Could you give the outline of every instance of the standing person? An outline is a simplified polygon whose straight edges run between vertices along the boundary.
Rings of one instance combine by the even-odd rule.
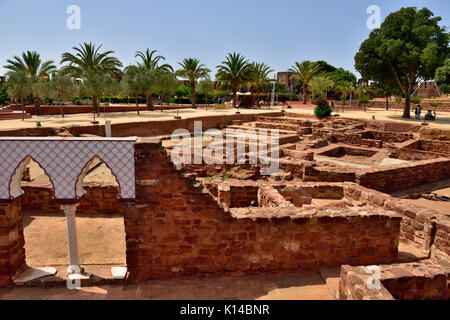
[[[415,117],[416,119],[420,119],[421,113],[421,106],[419,105],[417,105],[415,112]]]

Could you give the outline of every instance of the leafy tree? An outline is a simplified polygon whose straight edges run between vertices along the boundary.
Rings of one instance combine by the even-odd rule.
[[[306,104],[307,102],[308,86],[310,81],[317,73],[319,69],[319,65],[316,64],[310,61],[303,61],[302,63],[296,62],[294,66],[293,66],[288,70],[295,73],[290,77],[296,79],[302,83],[303,95],[303,104]]]
[[[41,115],[40,102],[40,98],[38,94],[33,89],[33,85],[39,81],[48,78],[50,73],[56,69],[56,66],[54,65],[54,61],[51,60],[42,62],[40,56],[37,52],[33,51],[33,52],[28,51],[22,53],[22,57],[14,56],[12,60],[8,58],[7,63],[9,63],[3,67],[8,69],[10,74],[19,72],[20,73],[24,72],[30,80],[32,90],[30,93],[32,99],[33,99],[35,108],[36,110],[36,114]],[[18,76],[21,77],[22,75]]]
[[[405,95],[405,101],[403,117],[410,118],[410,97],[419,80],[428,79],[433,77],[438,66],[442,65],[449,53],[449,34],[444,27],[439,26],[440,17],[434,17],[432,12],[426,8],[418,10],[414,7],[407,7],[390,14],[382,24],[380,28],[371,32],[368,39],[364,41],[355,57],[355,66],[364,79],[382,82],[395,80]]]
[[[450,91],[450,59],[446,59],[444,65],[438,68],[437,69],[435,75],[435,82],[436,84],[440,89],[443,93],[449,93]]]
[[[176,75],[184,79],[189,80],[190,86],[191,96],[192,108],[196,109],[195,93],[195,89],[197,80],[201,79],[206,78],[211,71],[203,64],[201,64],[199,59],[191,58],[186,58],[179,64],[182,68],[176,71]]]
[[[253,74],[253,70],[252,66],[246,58],[242,54],[234,52],[235,53],[230,53],[226,56],[226,60],[222,61],[220,65],[217,66],[217,72],[216,77],[219,82],[223,85],[230,86],[232,91],[233,97],[233,107],[236,108],[237,96],[237,90],[248,82],[252,78]]]
[[[208,96],[213,92],[214,88],[214,82],[209,79],[205,79],[199,82],[197,91],[205,96],[206,102],[209,106],[208,101]]]
[[[320,60],[313,63],[317,66],[317,73],[321,74],[322,73],[332,73],[336,71],[336,67],[333,66],[327,63],[326,61]]]
[[[111,56],[115,51],[110,51],[100,52],[102,45],[98,46],[91,43],[84,43],[79,45],[79,47],[72,47],[76,54],[68,53],[63,53],[61,63],[68,63],[60,69],[62,74],[70,76],[73,78],[79,78],[83,79],[83,89],[92,96],[92,101],[93,111],[99,113],[98,102],[99,97],[108,91],[108,85],[116,85],[111,80],[118,77],[121,73],[120,67],[122,67],[122,63],[115,57]]]
[[[6,81],[8,95],[14,98],[21,103],[22,109],[22,119],[24,122],[24,115],[25,111],[24,106],[24,99],[28,96],[32,94],[32,89],[33,85],[32,80],[27,72],[18,70],[19,71],[12,72],[8,74],[7,83]]]
[[[187,86],[180,84],[177,89],[175,93],[175,94],[180,102],[182,98],[188,98],[189,100],[190,94],[190,90]]]
[[[332,72],[327,74],[327,75],[335,84],[350,83],[354,85],[356,84],[357,79],[355,75],[351,72],[342,68],[338,68]]]
[[[56,73],[47,81],[41,81],[35,84],[35,91],[39,92],[40,96],[52,100],[70,100],[79,94],[79,86],[69,77]],[[61,117],[64,118],[64,113],[63,108],[61,103],[59,103]]]
[[[422,98],[418,96],[414,96],[416,97],[411,97],[410,100],[410,102],[414,104],[415,105],[421,104],[420,103],[422,100]]]
[[[390,96],[395,95],[400,95],[402,91],[398,86],[396,82],[391,83],[389,82],[378,82],[376,83],[375,84],[375,90],[377,95],[385,98],[386,106],[386,110],[389,110],[389,100]]]
[[[366,103],[367,105],[370,101],[368,95],[370,92],[370,87],[369,87],[364,84],[363,84],[356,89],[356,92],[359,98],[358,102],[359,104],[364,106],[364,111],[366,111]]]
[[[148,48],[145,52],[138,51],[135,56],[136,58],[140,58],[141,62],[137,64],[143,66],[147,72],[146,74],[143,74],[143,81],[144,89],[142,93],[145,93],[147,98],[147,110],[153,111],[153,106],[152,95],[154,88],[154,84],[152,83],[153,77],[153,73],[156,71],[160,71],[173,72],[173,68],[168,64],[163,64],[159,65],[160,61],[165,61],[164,57],[159,55],[157,56],[153,56],[156,54],[157,50],[150,51]]]
[[[120,82],[122,92],[129,96],[134,96],[136,104],[137,114],[140,115],[139,104],[139,94],[143,92],[144,88],[143,87],[143,79],[145,75],[146,69],[141,66],[129,65],[131,66],[126,67],[123,76],[121,83]],[[151,109],[153,111],[153,104]],[[150,99],[152,98],[150,95]]]
[[[10,102],[10,97],[8,95],[7,91],[7,87],[4,83],[4,85],[0,86],[0,106],[8,105]]]
[[[334,83],[330,78],[325,75],[318,75],[320,76],[316,76],[311,80],[309,85],[310,89],[313,94],[318,94],[323,97],[327,96],[325,95],[326,92],[334,87]]]
[[[155,83],[156,81],[156,93],[160,95],[163,103],[166,98],[167,98],[174,95],[179,85],[179,82],[174,73],[160,70],[156,72],[155,76],[156,78]],[[162,107],[161,110],[162,112]]]

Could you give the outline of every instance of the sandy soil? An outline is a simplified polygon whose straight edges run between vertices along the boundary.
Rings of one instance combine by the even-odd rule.
[[[113,264],[126,265],[125,250],[125,233],[123,217],[118,216],[96,217],[77,216],[76,218],[80,261],[83,264]],[[27,212],[24,212],[24,228],[26,259],[27,265],[35,267],[62,265],[68,265],[69,261],[68,257],[67,232],[65,216],[51,215],[44,216]]]
[[[381,109],[367,109],[367,112],[361,111],[344,111],[343,113],[339,107],[338,113],[339,113],[341,117],[360,119],[366,119],[370,120],[375,115],[375,120],[388,120],[409,123],[421,124],[424,120],[416,120],[413,113],[411,113],[412,119],[406,119],[402,118],[403,110],[388,110],[388,111]],[[444,129],[450,129],[450,112],[437,112],[437,121],[427,121],[429,127]],[[304,107],[294,108],[286,111],[296,113],[303,114],[313,114],[314,105],[307,105]]]
[[[198,278],[159,280],[154,280],[124,287],[119,285],[105,285],[93,287],[83,287],[79,290],[69,290],[65,287],[45,288],[26,288],[0,289],[0,300],[12,300],[41,299],[45,300],[62,299],[84,299],[88,300],[107,299],[141,299],[164,300],[230,300],[279,300],[334,300],[332,295],[324,281],[318,273],[301,273],[281,272],[277,274],[264,274],[241,277],[225,276],[206,278]]]
[[[405,199],[403,200],[413,205],[426,207],[436,211],[437,212],[445,215],[450,216],[450,202],[440,201],[435,201],[421,198],[419,199]]]
[[[41,127],[52,127],[57,128],[75,126],[83,126],[90,125],[94,115],[90,114],[73,114],[65,115],[65,118],[55,115],[34,116],[23,121],[19,119],[9,120],[4,120],[0,121],[0,130],[11,130],[25,128],[36,128],[36,121],[41,122]],[[173,120],[177,112],[176,110],[164,110],[163,112],[159,111],[142,111],[139,116],[134,112],[101,113],[100,117],[96,118],[102,126],[108,119],[113,123],[126,123],[137,122],[154,121]],[[215,110],[211,109],[206,110],[202,109],[181,109],[178,114],[183,118],[189,118],[207,116],[232,115],[236,113],[236,109]],[[261,110],[249,109],[238,109],[243,114],[257,114],[261,113],[274,112],[275,109],[270,110],[266,109]]]

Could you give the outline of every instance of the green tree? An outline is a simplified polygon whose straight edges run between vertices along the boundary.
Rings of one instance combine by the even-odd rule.
[[[268,88],[272,81],[273,80],[269,78],[269,74],[274,72],[274,70],[264,63],[258,63],[254,62],[251,64],[252,72],[251,78],[249,83],[249,87],[254,89],[257,92],[262,92],[263,90]]]
[[[234,52],[227,55],[225,60],[221,62],[221,64],[217,66],[217,72],[216,77],[219,82],[223,85],[231,87],[232,92],[233,96],[233,107],[236,108],[237,96],[237,89],[249,82],[252,77],[253,73],[252,65],[249,62],[244,56],[239,53]]]
[[[337,68],[336,70],[326,75],[336,84],[346,83],[350,83],[355,86],[357,80],[356,76],[351,72],[342,68]]]
[[[160,95],[162,103],[168,98],[174,95],[179,85],[179,81],[176,77],[174,73],[166,71],[160,70],[161,71],[157,71],[155,75],[156,79],[155,81],[156,85],[156,93]],[[162,107],[161,110],[162,112]]]
[[[386,106],[386,110],[389,110],[389,100],[390,96],[395,95],[400,95],[402,91],[398,86],[396,82],[379,82],[375,83],[375,91],[377,95],[382,97],[385,98]]]
[[[208,98],[210,94],[214,91],[214,82],[209,79],[205,79],[199,82],[197,91],[205,96],[206,103],[209,105],[208,102]]]
[[[0,86],[0,106],[2,106],[9,105],[10,101],[10,97],[8,95],[7,91],[7,87],[5,84],[2,86]]]
[[[410,97],[419,80],[428,79],[433,77],[438,66],[442,65],[449,53],[449,34],[444,27],[439,26],[440,17],[435,17],[429,9],[425,8],[418,10],[414,7],[407,7],[390,14],[382,24],[380,28],[371,32],[368,39],[364,41],[355,57],[355,66],[364,79],[380,82],[395,80],[405,95],[403,118],[410,118]]]
[[[450,59],[446,59],[444,65],[438,68],[437,69],[435,75],[435,82],[436,84],[440,89],[443,93],[449,93],[450,91]]]
[[[189,80],[190,85],[191,97],[192,108],[196,109],[195,93],[195,89],[197,80],[206,78],[211,71],[203,64],[201,64],[199,59],[191,58],[186,58],[179,64],[182,68],[176,71],[176,75],[184,79]]]
[[[334,88],[338,91],[337,92],[341,93],[340,98],[343,104],[342,110],[344,113],[344,110],[346,102],[347,99],[350,94],[355,92],[356,90],[352,83],[348,82],[344,82],[344,83],[339,84]]]
[[[294,66],[293,66],[288,70],[295,73],[290,77],[296,79],[302,83],[303,95],[303,104],[307,104],[308,86],[310,81],[317,73],[319,69],[319,65],[314,63],[310,61],[303,61],[302,63],[296,62]]]
[[[168,64],[163,64],[159,65],[160,61],[165,61],[164,57],[160,55],[155,56],[158,50],[151,50],[147,48],[145,52],[138,51],[135,56],[136,58],[140,58],[141,62],[138,62],[138,64],[143,66],[147,72],[146,74],[142,74],[143,80],[144,89],[142,93],[146,94],[147,100],[147,110],[153,111],[153,105],[152,96],[154,88],[154,84],[151,82],[155,79],[153,73],[156,71],[160,71],[173,72],[173,68]]]
[[[310,89],[313,94],[317,94],[323,97],[326,97],[326,92],[329,90],[333,89],[334,85],[334,83],[328,76],[324,75],[320,75],[313,78],[312,78],[309,85]]]
[[[24,72],[30,80],[32,90],[30,94],[35,106],[37,116],[41,114],[40,103],[40,98],[37,92],[33,91],[33,85],[42,80],[48,78],[50,73],[56,69],[56,66],[54,65],[54,61],[51,60],[42,62],[40,55],[34,51],[32,52],[28,51],[22,53],[22,57],[14,56],[12,60],[8,58],[7,63],[9,63],[3,67],[9,70],[8,74],[9,73],[20,73]]]
[[[371,90],[367,85],[363,84],[357,88],[356,91],[357,94],[359,98],[358,102],[359,104],[364,106],[364,110],[366,113],[366,106],[370,101],[369,96],[368,96]]]
[[[92,101],[93,111],[99,113],[98,101],[102,94],[108,91],[107,85],[114,85],[111,78],[117,78],[121,73],[120,67],[122,67],[121,62],[115,57],[111,56],[115,51],[110,51],[100,52],[102,45],[98,46],[91,43],[84,43],[79,45],[79,47],[73,47],[75,54],[65,52],[62,56],[61,64],[66,63],[68,64],[61,68],[61,74],[70,76],[73,78],[79,78],[83,79],[83,89],[91,95]]]
[[[22,109],[22,120],[24,121],[25,108],[24,99],[28,96],[32,94],[32,87],[33,85],[32,80],[27,72],[22,70],[23,71],[17,70],[19,71],[12,72],[8,74],[6,83],[8,95],[14,98],[21,103]]]
[[[55,100],[59,101],[60,113],[63,119],[64,115],[63,107],[61,101],[64,100],[71,100],[79,94],[79,86],[69,77],[56,73],[47,81],[41,81],[35,84],[35,91],[39,92],[40,96],[51,100]]]
[[[120,82],[121,87],[121,91],[126,95],[131,96],[135,98],[137,114],[140,115],[139,104],[139,95],[144,91],[143,84],[146,70],[141,66],[129,65],[131,66],[126,67],[123,76],[121,83]],[[153,110],[153,106],[152,104],[151,110]],[[150,95],[150,99],[152,98]]]

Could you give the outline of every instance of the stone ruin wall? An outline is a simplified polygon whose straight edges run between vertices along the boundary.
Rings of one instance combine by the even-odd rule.
[[[309,270],[324,266],[338,266],[344,263],[361,264],[388,263],[396,259],[401,217],[387,214],[336,216],[325,215],[317,216],[280,216],[278,208],[269,208],[261,217],[234,217],[203,189],[195,180],[173,166],[160,144],[142,139],[135,146],[137,200],[130,202],[123,202],[123,209],[127,247],[126,254],[129,280],[136,281],[180,275],[199,274],[248,273],[289,269]],[[23,199],[17,199],[0,205],[0,286],[10,285],[12,277],[25,265],[24,241],[21,208]],[[108,194],[107,188],[103,188],[101,192]]]

